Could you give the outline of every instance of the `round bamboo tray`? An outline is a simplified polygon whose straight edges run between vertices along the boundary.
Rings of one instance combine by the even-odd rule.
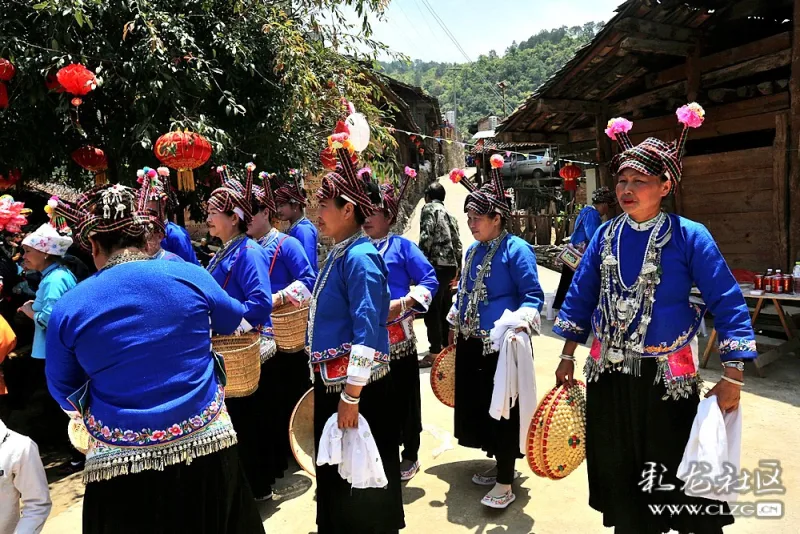
[[[305,347],[307,325],[308,321],[308,306],[304,305],[299,308],[290,303],[287,303],[272,310],[272,318],[274,337],[278,350],[289,353],[300,351]]]
[[[578,468],[585,458],[586,417],[585,412],[585,383],[577,381],[572,388],[565,385],[555,387],[548,393],[539,405],[529,428],[528,437],[527,457],[529,465],[536,475],[556,480],[562,479]]]
[[[455,378],[456,350],[455,345],[451,345],[443,350],[435,359],[431,368],[430,377],[432,389],[437,399],[447,406],[453,408],[455,404]]]
[[[227,380],[225,391],[226,397],[244,397],[252,394],[257,390],[260,377],[261,360],[260,355],[260,337],[258,332],[251,332],[236,336],[212,336],[212,347],[215,352],[221,355],[224,361]]]
[[[288,430],[291,448],[293,454],[299,466],[310,475],[315,477],[315,460],[314,411],[314,392],[312,387],[303,396],[297,404],[292,413]]]

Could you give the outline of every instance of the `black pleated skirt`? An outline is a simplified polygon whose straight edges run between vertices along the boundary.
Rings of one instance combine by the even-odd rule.
[[[390,364],[391,374],[395,395],[398,421],[400,425],[400,445],[405,446],[402,455],[404,459],[417,462],[420,443],[420,433],[422,432],[421,397],[418,355],[416,347],[412,347],[409,351],[398,358],[392,360]]]
[[[281,374],[281,361],[276,355],[262,364],[258,390],[248,397],[226,398],[226,403],[238,440],[242,465],[253,494],[256,498],[263,497],[269,494],[276,479],[281,478],[288,467],[288,457],[286,453],[288,438],[288,418],[283,426],[285,408],[281,390],[285,387]]]
[[[509,419],[494,420],[489,414],[494,382],[494,377],[499,355],[497,351],[483,356],[483,341],[476,338],[464,339],[459,335],[456,345],[456,367],[454,421],[454,434],[460,445],[485,451],[489,457],[495,457],[499,454],[507,458],[522,458],[519,449],[519,404],[515,405],[511,410]]]
[[[664,533],[672,529],[682,534],[720,534],[723,526],[734,523],[730,515],[653,514],[647,504],[711,504],[717,506],[721,502],[686,496],[682,490],[683,484],[676,476],[700,400],[699,393],[681,400],[662,400],[665,390],[664,383],[654,384],[657,368],[656,359],[648,358],[642,361],[640,377],[605,371],[598,380],[587,385],[587,465],[591,507],[603,514],[603,522],[606,527],[614,527],[617,534],[649,534]],[[652,492],[644,491],[644,474],[654,463],[658,472]],[[661,491],[671,485],[675,488],[671,491]],[[666,469],[662,476],[662,464]]]
[[[87,484],[83,504],[83,534],[171,534],[175,532],[188,532],[200,534],[259,534],[265,532],[251,492],[240,466],[238,445],[194,459],[191,464],[177,464],[160,471],[150,470]]]
[[[392,378],[390,374],[362,388],[359,412],[368,422],[382,460],[388,482],[387,488],[353,489],[348,482],[340,477],[337,466],[325,465],[316,467],[317,494],[316,492],[318,534],[342,533],[355,534],[371,534],[396,532],[405,527],[398,451],[399,429],[394,402]],[[318,450],[323,429],[328,419],[338,411],[340,392],[327,392],[320,375],[316,372],[314,384],[315,405],[314,413],[315,446]]]
[[[302,395],[306,393],[311,386],[308,358],[304,351],[289,353],[279,351],[268,361],[271,365],[271,371],[274,375],[270,380],[269,390],[273,405],[280,409],[280,419],[275,427],[274,438],[278,443],[275,450],[283,450],[287,459],[292,456],[288,432],[291,415]]]

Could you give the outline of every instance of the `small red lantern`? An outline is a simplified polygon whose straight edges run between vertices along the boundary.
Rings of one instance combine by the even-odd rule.
[[[8,60],[4,58],[0,58],[0,81],[7,82],[11,80],[15,75],[16,70],[13,64]]]
[[[0,109],[7,109],[9,106],[9,102],[7,90],[5,84],[2,82],[0,82]]]
[[[563,166],[559,172],[559,174],[564,180],[563,187],[564,191],[577,191],[577,178],[581,176],[582,170],[578,166],[571,163],[568,163]]]
[[[66,91],[76,96],[72,100],[72,104],[77,107],[83,102],[80,97],[85,95],[96,88],[97,84],[97,80],[93,72],[80,64],[71,64],[59,70],[56,75],[57,81]]]
[[[108,183],[107,177],[105,172],[108,168],[108,162],[103,150],[90,146],[84,146],[74,151],[71,155],[73,160],[80,166],[85,169],[95,173],[95,184],[100,185]]]
[[[193,132],[185,131],[175,131],[163,135],[156,141],[154,152],[157,158],[167,166],[178,171],[178,189],[182,191],[191,191],[195,189],[193,169],[200,167],[210,159],[212,152],[212,147],[209,141],[201,135]]]

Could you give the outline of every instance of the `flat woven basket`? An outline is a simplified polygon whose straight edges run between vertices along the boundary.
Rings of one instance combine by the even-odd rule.
[[[81,453],[85,455],[88,451],[90,442],[92,438],[85,426],[84,422],[81,420],[76,420],[70,419],[67,430],[69,439],[73,447]]]
[[[432,389],[437,399],[447,406],[453,408],[455,404],[455,362],[456,350],[455,345],[451,345],[443,350],[435,359],[431,368],[430,378]]]
[[[296,405],[290,419],[289,430],[289,438],[292,452],[299,466],[310,475],[315,477],[315,460],[314,409],[314,391],[312,387],[307,391]]]
[[[536,410],[528,431],[527,459],[532,471],[539,476],[555,480],[562,479],[578,468],[585,458],[586,415],[585,396],[585,384],[578,380],[571,388],[565,385],[555,386],[543,399]]]
[[[257,390],[260,377],[261,360],[260,355],[260,337],[258,332],[251,332],[236,336],[213,336],[211,340],[214,351],[223,357],[227,379],[227,383],[224,394],[228,397],[244,397],[252,394]]]
[[[298,308],[289,302],[277,308],[273,309],[272,318],[274,337],[278,350],[290,353],[302,350],[305,346],[306,333],[308,320],[308,306],[304,305]]]

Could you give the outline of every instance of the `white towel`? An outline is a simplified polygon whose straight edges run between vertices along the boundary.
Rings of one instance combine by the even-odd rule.
[[[713,491],[705,491],[703,480],[713,481],[722,475],[733,476],[734,482],[728,489],[736,485],[735,481],[740,472],[741,432],[742,426],[742,411],[741,404],[736,411],[723,415],[718,405],[716,395],[701,400],[681,462],[678,468],[678,478],[685,482],[691,477],[692,482],[687,483],[684,490],[687,495],[698,496],[721,501],[734,502],[738,496],[735,491],[722,491],[722,485],[712,484]],[[700,466],[709,466],[712,471],[700,470]],[[729,464],[728,474],[725,470],[725,464]],[[693,484],[697,484],[694,494],[692,488]]]
[[[358,429],[338,429],[338,414],[334,413],[327,421],[323,429],[317,456],[317,465],[338,465],[338,472],[341,477],[351,483],[351,487],[356,489],[377,488],[383,488],[387,486],[388,482],[380,455],[366,419],[360,413],[358,419]]]
[[[529,334],[532,330],[538,334],[539,314],[534,308],[522,308],[516,312],[505,311],[490,333],[493,348],[499,351],[499,358],[494,377],[494,387],[489,412],[490,416],[497,420],[504,418],[509,419],[511,410],[518,401],[520,414],[519,447],[521,455],[526,453],[528,428],[536,408],[537,397],[532,345]],[[526,328],[523,332],[516,333],[516,328]]]

